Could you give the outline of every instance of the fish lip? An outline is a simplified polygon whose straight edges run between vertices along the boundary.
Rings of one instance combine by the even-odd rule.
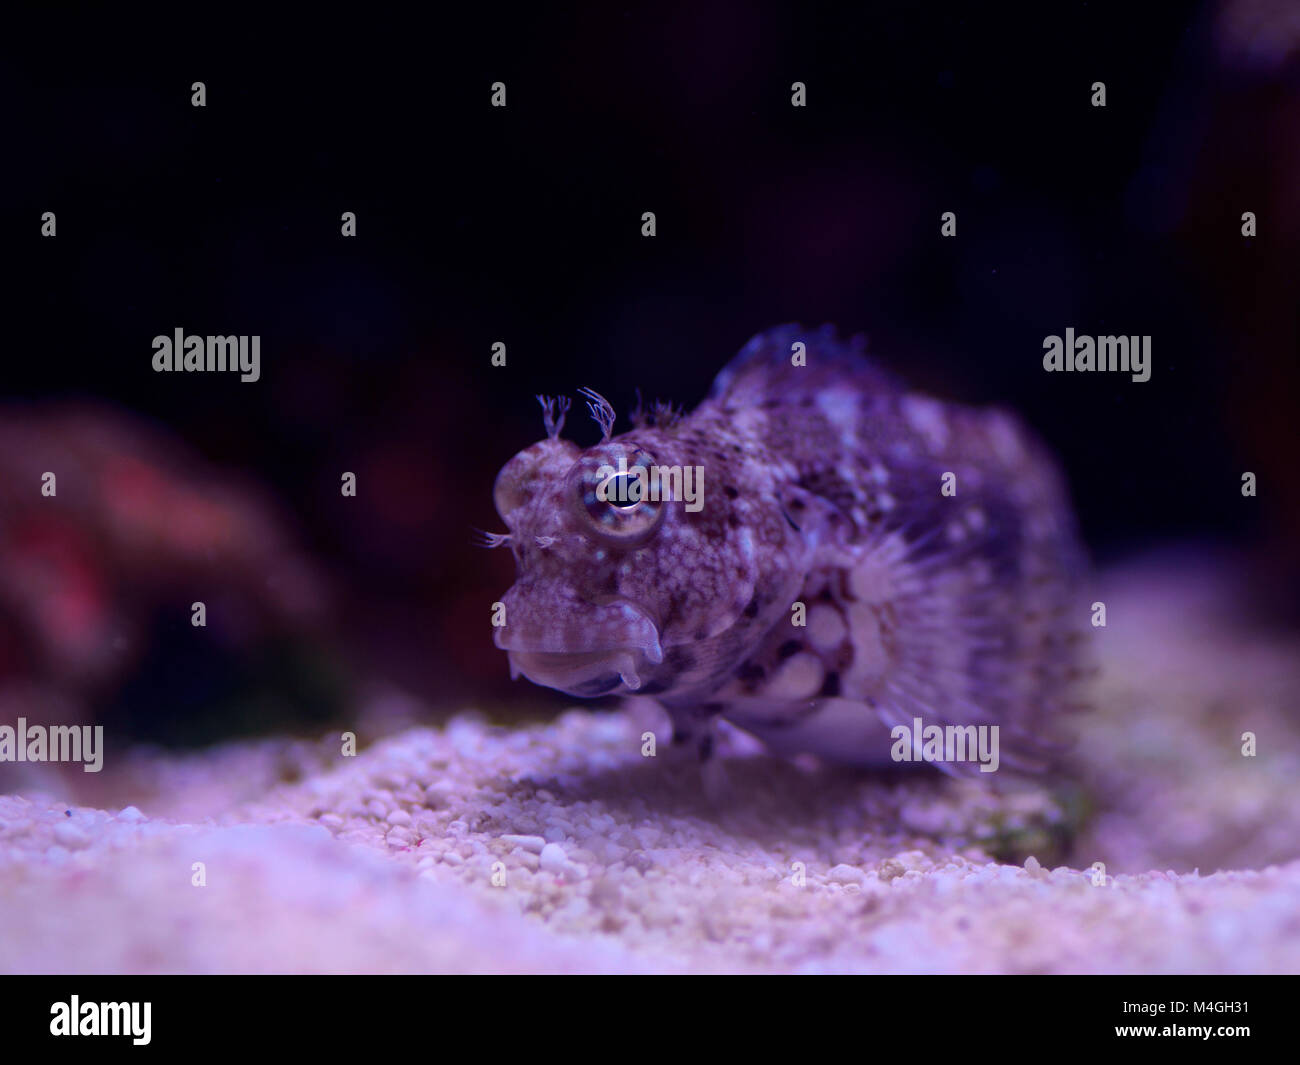
[[[585,647],[583,628],[560,625],[538,627],[535,615],[530,624],[513,631],[508,625],[495,629],[494,644],[509,654],[512,679],[522,675],[535,683],[583,698],[612,693],[621,687],[632,692],[639,690],[649,678],[649,672],[664,661],[658,626],[647,611],[625,597],[615,595],[573,604],[572,608],[583,612],[578,617],[591,623],[589,634],[594,640],[602,637],[611,642]]]
[[[657,638],[649,645],[630,643],[572,651],[564,651],[525,643],[517,644],[506,644],[497,637],[496,646],[510,654],[524,655],[554,664],[563,664],[566,660],[572,664],[578,664],[582,659],[610,658],[623,654],[638,655],[654,666],[663,662],[662,648]]]
[[[607,658],[623,654],[644,654],[643,649],[636,645],[628,644],[577,651],[556,651],[551,649],[523,646],[501,647],[510,654],[523,656],[553,664],[578,664],[584,660],[593,660]]]
[[[621,686],[634,692],[645,684],[644,669],[651,660],[644,650],[634,644],[588,651],[568,652],[509,649],[512,677],[523,675],[533,682],[581,697],[610,694]],[[598,692],[593,686],[597,680],[611,680],[617,676],[617,681],[601,686]]]
[[[505,628],[497,628],[494,633],[494,643],[500,649],[512,654],[521,654],[538,657],[547,656],[557,664],[564,656],[576,660],[578,656],[616,656],[620,654],[642,655],[651,665],[661,665],[664,656],[658,627],[648,613],[630,600],[619,598],[595,605],[603,606],[616,605],[633,610],[638,618],[637,626],[641,631],[641,638],[601,647],[573,649],[548,646],[542,641],[516,638]]]

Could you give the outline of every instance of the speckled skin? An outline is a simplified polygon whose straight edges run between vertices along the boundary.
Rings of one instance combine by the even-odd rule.
[[[1051,458],[1017,421],[1005,413],[955,406],[912,393],[831,332],[785,326],[755,337],[718,377],[707,399],[686,418],[661,409],[586,452],[554,434],[515,456],[497,476],[496,502],[518,567],[496,638],[517,674],[580,696],[635,693],[657,697],[668,709],[680,734],[709,749],[707,722],[720,714],[782,752],[809,751],[843,763],[872,764],[888,761],[893,724],[999,724],[1003,763],[1039,769],[1056,745],[1052,725],[1069,700],[1089,605],[1070,590],[1082,563],[1065,489]],[[620,456],[705,469],[703,508],[691,514],[680,500],[618,509],[591,496],[595,468]],[[794,343],[806,344],[806,366],[791,363]],[[955,473],[955,495],[941,493],[944,473]],[[799,626],[795,603],[803,603],[806,624]]]

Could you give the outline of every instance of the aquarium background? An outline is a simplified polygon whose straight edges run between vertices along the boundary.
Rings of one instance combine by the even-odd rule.
[[[827,17],[760,5],[671,4],[648,13],[601,5],[472,21],[439,13],[435,30],[394,18],[373,34],[308,23],[272,43],[255,24],[173,36],[163,24],[141,27],[104,49],[91,22],[46,47],[11,48],[0,66],[8,348],[3,377],[0,532],[10,581],[0,609],[0,691],[34,715],[70,705],[125,737],[186,746],[249,733],[316,732],[367,707],[376,730],[474,705],[495,721],[551,714],[570,700],[509,678],[504,654],[491,645],[490,606],[512,582],[510,554],[474,547],[474,529],[501,529],[490,496],[496,470],[543,431],[535,394],[599,389],[625,418],[638,394],[693,406],[750,335],[787,320],[867,334],[872,354],[922,391],[1017,410],[1062,458],[1090,552],[1103,565],[1174,545],[1203,547],[1242,583],[1259,621],[1294,626],[1300,594],[1297,416],[1300,400],[1300,85],[1295,21],[1287,4],[1057,5],[1053,21],[891,2]],[[261,335],[261,381],[152,372],[152,338],[180,327],[191,333]],[[1042,338],[1065,331],[1152,335],[1152,379],[1043,373]],[[54,504],[29,480],[56,457],[78,471]],[[189,603],[208,596],[210,639],[195,639]],[[575,410],[567,434],[590,444],[599,430]],[[86,502],[108,482],[125,515]],[[958,237],[940,238],[941,212],[957,212]],[[57,238],[40,237],[41,212],[57,213]],[[507,108],[489,106],[492,82],[507,84]],[[1258,498],[1241,497],[1244,470],[1258,474]],[[357,213],[357,237],[340,236],[341,212]],[[357,498],[340,496],[342,472],[357,473]],[[1258,237],[1242,238],[1241,212],[1257,214]],[[807,108],[790,107],[793,81],[807,84]],[[657,236],[640,236],[642,211],[656,212]],[[206,83],[207,107],[190,106],[192,82]],[[1106,83],[1106,107],[1091,107],[1092,82]],[[490,365],[494,342],[507,344],[507,367]]]

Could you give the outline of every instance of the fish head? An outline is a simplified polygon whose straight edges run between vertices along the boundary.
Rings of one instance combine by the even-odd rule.
[[[731,449],[688,434],[645,429],[607,440],[587,450],[554,437],[540,442],[514,456],[499,473],[493,494],[517,565],[517,580],[504,596],[494,642],[508,653],[513,674],[582,698],[613,694],[680,694],[726,677],[788,605],[802,578],[802,549],[789,551],[791,531],[770,494],[757,486],[746,500],[730,485],[704,496],[705,473],[736,463]]]

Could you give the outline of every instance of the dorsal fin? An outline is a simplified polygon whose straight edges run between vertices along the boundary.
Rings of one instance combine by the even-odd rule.
[[[754,336],[716,377],[708,398],[742,404],[756,401],[774,394],[801,394],[820,391],[831,385],[844,383],[849,378],[866,386],[887,388],[896,386],[892,378],[867,358],[865,337],[858,335],[846,341],[840,339],[834,327],[805,328],[797,324],[787,324],[769,329]],[[793,364],[794,346],[798,341],[805,345],[805,366]]]

